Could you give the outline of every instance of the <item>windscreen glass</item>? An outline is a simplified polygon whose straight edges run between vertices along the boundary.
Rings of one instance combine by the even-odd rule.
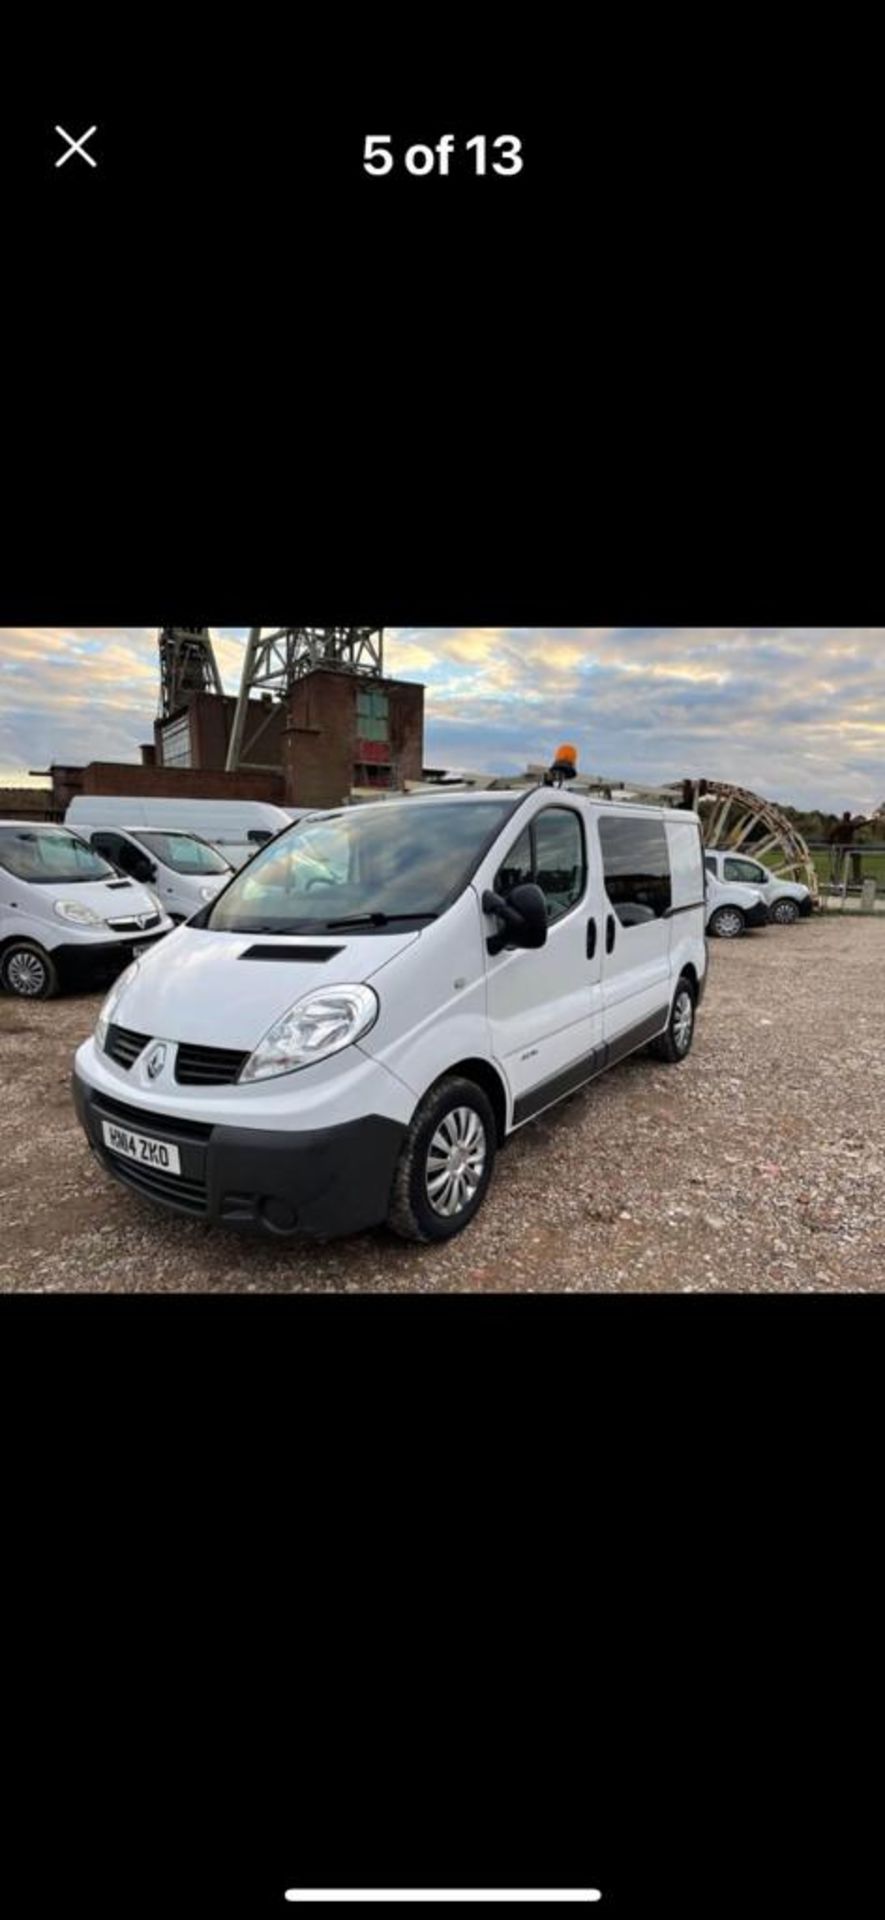
[[[437,916],[463,890],[479,859],[514,806],[512,801],[443,802],[435,799],[349,809],[313,824],[297,825],[257,855],[206,914],[206,926],[229,931],[321,931],[340,925],[382,926],[389,921],[429,920]]]
[[[158,861],[175,871],[184,874],[224,874],[230,870],[229,863],[210,845],[185,833],[146,831],[133,835]]]
[[[21,827],[6,825],[0,827],[0,864],[17,879],[38,884],[50,884],[61,881],[66,882],[113,880],[117,877],[113,868],[89,846],[64,829],[36,829],[23,823]]]

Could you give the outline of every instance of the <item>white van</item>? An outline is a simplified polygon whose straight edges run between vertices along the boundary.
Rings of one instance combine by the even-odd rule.
[[[758,891],[767,906],[770,920],[778,924],[792,925],[801,917],[809,917],[813,910],[813,900],[809,888],[802,883],[786,880],[747,855],[707,849],[705,853],[705,863],[708,873],[727,885],[748,885]]]
[[[0,988],[25,998],[48,998],[62,986],[87,987],[104,983],[171,930],[172,922],[152,892],[118,873],[66,827],[18,820],[0,820]]]
[[[93,850],[124,874],[152,886],[172,920],[178,922],[189,918],[214,897],[232,876],[233,866],[216,847],[188,831],[127,826],[99,827],[84,823],[76,830]]]
[[[757,889],[741,883],[721,881],[706,863],[707,932],[715,937],[726,938],[740,937],[748,930],[766,926],[770,918],[769,908]]]
[[[96,796],[80,795],[69,804],[64,822],[78,831],[82,827],[115,829],[122,823],[133,829],[149,828],[189,832],[219,848],[233,866],[237,866],[261,845],[292,823],[288,810],[269,803],[240,800],[218,800],[139,796]]]
[[[76,1052],[73,1087],[79,1118],[104,1167],[121,1182],[185,1215],[276,1233],[342,1234],[385,1221],[407,1239],[443,1240],[466,1226],[483,1201],[498,1148],[518,1127],[649,1042],[660,1059],[678,1062],[688,1054],[707,967],[702,843],[696,814],[607,803],[539,788],[397,799],[326,813],[321,822],[296,824],[237,874],[220,898],[171,935],[163,952],[136,962],[105,1001],[94,1036]]]

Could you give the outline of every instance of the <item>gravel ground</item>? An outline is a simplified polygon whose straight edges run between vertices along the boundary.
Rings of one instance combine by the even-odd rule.
[[[416,1248],[377,1231],[329,1244],[270,1243],[168,1216],[115,1185],[91,1156],[74,1117],[69,1090],[71,1051],[92,1029],[101,995],[30,1004],[0,997],[0,1055],[3,1095],[0,1129],[0,1289],[30,1291],[592,1291],[864,1291],[885,1288],[885,929],[880,921],[832,917],[711,945],[711,973],[691,1056],[676,1068],[637,1055],[521,1132],[502,1153],[485,1206],[473,1225],[446,1247]]]

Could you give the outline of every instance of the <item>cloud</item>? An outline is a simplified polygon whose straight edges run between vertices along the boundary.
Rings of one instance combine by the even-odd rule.
[[[429,765],[457,764],[506,772],[549,757],[563,738],[576,742],[582,767],[614,778],[658,780],[699,773],[736,780],[780,800],[864,810],[885,796],[885,629],[789,628],[513,628],[466,626],[458,628],[392,628],[385,632],[385,668],[389,674],[426,683],[426,760]],[[138,760],[140,743],[150,740],[159,691],[157,628],[0,628],[0,783],[11,784],[28,768],[98,759]],[[237,691],[248,629],[214,628],[213,641],[225,692]]]

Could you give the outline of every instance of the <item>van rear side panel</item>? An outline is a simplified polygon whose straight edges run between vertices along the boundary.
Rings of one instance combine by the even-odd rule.
[[[705,934],[706,912],[706,874],[703,845],[699,823],[690,817],[665,821],[671,873],[670,946],[670,972],[674,982],[684,970],[691,969],[702,987],[706,970],[706,945]]]

